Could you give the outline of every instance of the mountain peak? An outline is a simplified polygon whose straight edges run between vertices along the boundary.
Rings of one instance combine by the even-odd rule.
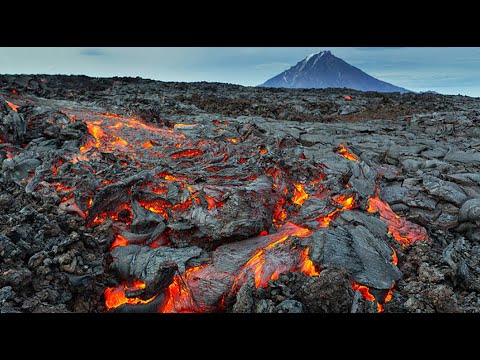
[[[310,54],[291,68],[268,80],[259,86],[267,87],[300,88],[349,88],[364,91],[393,92],[405,93],[411,91],[406,89],[393,85],[375,78],[335,56],[327,49],[316,54],[314,53]]]
[[[329,50],[325,50],[318,53],[312,53],[307,56],[304,60],[306,62],[310,61],[313,57],[315,59],[319,59],[321,58],[325,55],[331,55],[331,52]]]

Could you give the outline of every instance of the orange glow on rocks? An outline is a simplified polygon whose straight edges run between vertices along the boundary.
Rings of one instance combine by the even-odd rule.
[[[389,290],[384,300],[385,304],[387,302],[390,302],[392,300],[393,296],[393,289],[389,289]]]
[[[83,161],[88,162],[89,160],[89,158],[87,156],[83,155],[78,155],[76,156],[69,161],[74,164],[78,162]]]
[[[398,263],[398,258],[395,250],[392,248],[393,253],[392,255],[392,259],[391,263],[395,265],[399,264]]]
[[[276,224],[280,222],[283,222],[287,217],[286,209],[283,206],[285,205],[286,201],[284,198],[280,198],[275,207],[273,215],[273,223]]]
[[[127,246],[129,241],[122,236],[118,234],[115,234],[115,239],[110,248],[110,250],[118,246]]]
[[[90,134],[95,138],[95,142],[94,147],[99,148],[101,144],[101,140],[105,135],[105,134],[100,126],[99,125],[103,122],[101,121],[98,121],[94,122],[87,122],[87,127]]]
[[[159,199],[161,200],[156,200],[148,202],[149,201],[140,201],[139,204],[146,209],[150,211],[161,215],[166,219],[168,219],[168,214],[166,210],[168,206],[168,203],[164,200]]]
[[[198,125],[197,123],[191,124],[186,124],[178,123],[174,125],[174,128],[190,128],[194,127]]]
[[[339,145],[339,149],[338,151],[340,155],[349,160],[354,161],[359,161],[358,157],[353,154],[342,144]]]
[[[55,165],[53,165],[52,171],[52,175],[56,176],[57,174],[58,167],[63,164],[63,161],[59,160]]]
[[[292,200],[295,204],[300,205],[302,205],[308,197],[309,195],[305,192],[304,187],[304,185],[296,183],[294,183],[294,194],[292,198]]]
[[[365,300],[370,301],[374,301],[375,299],[375,298],[370,292],[370,291],[369,287],[362,285],[359,284],[355,282],[352,282],[352,289],[360,292]]]
[[[59,193],[68,192],[73,190],[73,188],[68,187],[63,184],[59,183],[53,183],[50,185],[54,186]]]
[[[187,269],[184,276],[176,275],[172,282],[164,292],[166,300],[159,310],[160,313],[164,313],[181,312],[201,312],[202,310],[196,302],[187,284],[188,280],[192,277],[194,277],[197,272],[207,266],[207,264]]]
[[[137,305],[138,304],[145,304],[149,303],[154,300],[156,296],[153,297],[147,300],[143,300],[139,298],[126,298],[126,291],[140,290],[145,288],[145,284],[139,280],[135,280],[130,287],[126,282],[116,287],[109,287],[104,291],[105,303],[107,310],[113,309],[125,304]]]
[[[190,157],[194,157],[202,155],[203,153],[201,150],[197,149],[188,149],[171,155],[171,158]]]
[[[309,247],[307,247],[301,254],[301,256],[303,263],[300,269],[300,271],[310,276],[319,276],[320,274],[313,263],[310,259],[308,255],[309,251]]]
[[[169,181],[182,181],[186,180],[186,177],[182,176],[174,176],[170,174],[165,174],[165,176],[162,172],[162,174],[158,174],[166,180]]]
[[[366,210],[371,213],[378,212],[381,220],[382,220],[387,224],[389,232],[394,238],[397,241],[401,243],[403,247],[409,246],[416,241],[424,240],[428,238],[425,228],[421,227],[406,220],[406,219],[395,214],[388,204],[384,202],[377,196],[376,196],[369,199]]]
[[[149,139],[148,141],[144,142],[142,146],[142,148],[146,149],[149,148],[153,147],[153,145]]]
[[[354,209],[355,205],[355,194],[350,195],[341,195],[333,198],[334,203],[335,203],[341,207],[336,209],[326,216],[318,218],[316,220],[321,228],[328,227],[331,221],[333,221],[342,211]]]
[[[120,205],[115,209],[107,212],[103,212],[96,216],[92,222],[93,225],[98,225],[104,222],[108,218],[114,221],[120,222],[124,222],[126,225],[130,225],[132,221],[133,217],[130,204],[125,203]]]
[[[287,222],[288,228],[283,232],[272,236],[273,240],[270,244],[256,251],[242,267],[241,271],[236,277],[232,288],[235,289],[242,285],[248,277],[249,274],[253,274],[255,286],[256,288],[268,286],[268,281],[277,279],[282,272],[293,271],[305,271],[313,273],[314,267],[308,257],[308,249],[301,253],[299,261],[296,267],[290,268],[275,267],[274,269],[264,266],[266,263],[266,253],[285,242],[290,236],[305,237],[311,235],[312,231],[308,229],[299,227],[297,225]]]
[[[202,286],[216,276],[223,277],[222,292],[216,300],[228,293],[232,295],[248,280],[252,280],[256,288],[267,286],[269,281],[277,279],[282,273],[301,272],[310,276],[319,276],[320,270],[309,257],[310,247],[300,247],[294,237],[308,237],[313,231],[288,222],[298,211],[310,197],[331,199],[328,209],[315,215],[319,227],[327,227],[342,212],[357,207],[362,198],[353,192],[354,188],[346,190],[346,194],[338,195],[338,187],[323,189],[328,172],[322,173],[325,165],[292,174],[297,168],[283,168],[284,164],[269,156],[260,156],[268,153],[262,142],[253,144],[248,136],[232,135],[239,138],[220,137],[215,140],[208,136],[201,140],[196,135],[187,137],[188,129],[199,124],[174,124],[175,132],[168,122],[162,123],[163,128],[147,125],[136,119],[114,114],[100,114],[90,113],[83,120],[89,133],[78,153],[65,158],[73,163],[91,161],[77,166],[63,166],[60,175],[68,174],[69,168],[82,170],[81,177],[90,175],[84,169],[98,176],[89,191],[83,195],[81,205],[95,194],[95,215],[88,218],[89,226],[111,219],[115,238],[110,249],[129,245],[128,239],[117,233],[126,234],[132,221],[131,202],[136,201],[145,209],[163,216],[168,224],[192,217],[192,225],[196,225],[189,207],[206,218],[205,223],[214,218],[217,222],[224,215],[220,209],[227,204],[229,212],[237,213],[236,205],[243,206],[231,193],[232,185],[243,190],[243,184],[266,175],[268,182],[263,180],[239,196],[252,196],[252,214],[264,221],[248,233],[242,232],[243,223],[229,233],[232,241],[254,240],[258,246],[246,247],[245,258],[240,258],[231,272],[211,263],[187,269],[185,274],[176,274],[171,283],[160,296],[166,297],[157,310],[161,312],[198,312],[209,311],[201,301],[201,292],[212,291]],[[398,240],[405,236],[411,244],[408,222],[393,213],[388,205],[375,198],[368,200],[368,212],[380,212],[380,216],[388,225],[389,232]],[[138,280],[105,289],[107,310],[126,304],[147,304],[156,297],[147,300],[127,297],[131,291],[145,288],[145,284]],[[136,240],[145,246],[158,247],[190,241],[190,236],[200,244],[204,241],[193,226],[185,230],[171,226],[149,244],[148,240]],[[102,204],[101,187],[131,177],[136,166],[142,168],[148,176],[118,188],[118,197],[109,203],[108,192],[105,197],[106,202]],[[367,301],[376,300],[368,287],[354,283],[351,288],[359,291]],[[338,150],[340,155],[351,161],[360,161],[342,143]],[[218,246],[223,246],[221,235],[210,240],[208,230],[201,234],[209,241],[218,241]],[[73,190],[65,185],[53,183],[59,193]],[[82,189],[80,183],[72,181],[66,184],[78,187],[77,192]],[[273,217],[273,224],[265,224],[265,215]],[[394,250],[391,260],[393,265],[399,262]],[[265,213],[260,206],[264,201],[269,205]],[[81,214],[81,210],[69,206],[69,210]],[[117,187],[109,187],[108,191],[117,194]],[[392,289],[383,300],[391,299]],[[292,175],[301,183],[292,182]],[[87,207],[92,207],[92,197]],[[274,200],[264,199],[271,195]],[[199,164],[202,171],[195,170]],[[296,218],[304,219],[302,213]],[[119,169],[118,163],[126,166]],[[310,166],[305,160],[300,162]],[[237,231],[242,236],[237,239]],[[239,216],[245,215],[239,210]],[[312,224],[310,216],[308,226]]]
[[[19,106],[12,103],[6,100],[5,101],[8,105],[13,111],[17,112],[17,110],[19,107]]]

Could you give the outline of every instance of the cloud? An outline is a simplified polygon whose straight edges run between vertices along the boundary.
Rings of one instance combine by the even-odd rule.
[[[100,56],[104,56],[108,54],[104,51],[104,50],[96,48],[85,48],[87,49],[83,49],[80,51],[80,55],[87,56],[95,57]]]

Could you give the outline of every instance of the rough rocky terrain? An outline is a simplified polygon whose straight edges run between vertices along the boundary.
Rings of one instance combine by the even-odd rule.
[[[360,92],[342,89],[282,89],[252,88],[216,83],[167,83],[131,78],[96,79],[80,76],[0,76],[0,83],[0,225],[0,312],[104,312],[104,290],[119,283],[112,275],[110,248],[114,240],[111,221],[106,221],[97,226],[88,226],[83,217],[74,214],[84,211],[72,209],[54,189],[37,190],[43,181],[55,181],[44,176],[59,153],[77,148],[86,141],[87,128],[83,122],[71,122],[63,109],[72,108],[134,116],[156,126],[171,129],[177,124],[202,124],[203,133],[185,127],[183,133],[214,140],[210,123],[220,120],[228,125],[224,138],[248,137],[248,130],[268,136],[263,146],[274,154],[280,154],[282,147],[293,149],[284,156],[302,156],[306,168],[318,160],[332,172],[332,180],[349,179],[364,207],[372,193],[355,179],[368,178],[369,171],[375,171],[378,194],[396,214],[427,229],[428,239],[414,242],[407,247],[385,237],[385,243],[396,250],[401,277],[396,281],[396,273],[391,276],[396,282],[391,301],[385,303],[385,312],[480,312],[480,99],[461,96]],[[289,272],[269,281],[266,287],[256,287],[252,281],[246,281],[224,310],[238,312],[376,312],[373,302],[363,300],[351,286],[352,275],[361,278],[362,270],[356,270],[341,261],[332,261],[322,269],[327,258],[318,244],[322,241],[320,234],[318,242],[301,241],[312,249],[312,261],[320,266],[320,276],[309,276],[300,272]],[[343,229],[362,228],[378,237],[371,220],[354,211],[344,211],[332,223],[331,232],[337,239],[348,238]],[[329,154],[342,143],[366,166],[355,166]],[[210,244],[195,243],[204,250],[200,258],[216,248]],[[308,223],[308,215],[299,211],[296,217]],[[230,234],[223,249],[230,249],[228,243],[235,240]],[[176,244],[180,249],[186,245],[177,237]],[[20,106],[15,111],[5,100]],[[38,175],[32,184],[31,171]],[[303,174],[301,168],[291,170]]]

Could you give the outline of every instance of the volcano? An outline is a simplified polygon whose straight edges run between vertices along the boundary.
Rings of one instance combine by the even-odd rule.
[[[415,281],[409,253],[415,254],[431,245],[437,229],[454,229],[475,242],[476,200],[459,185],[441,179],[426,171],[422,183],[412,179],[421,165],[412,154],[450,158],[452,162],[467,161],[458,150],[447,153],[439,149],[438,138],[430,144],[425,138],[416,146],[394,147],[389,139],[395,131],[403,132],[411,118],[400,125],[383,121],[366,126],[360,123],[336,124],[285,121],[206,110],[214,93],[216,105],[224,103],[217,93],[253,91],[223,84],[173,84],[129,78],[102,79],[60,76],[4,76],[2,82],[0,135],[1,185],[0,251],[2,255],[0,285],[5,311],[15,311],[20,303],[23,311],[64,312],[69,311],[92,312],[384,312],[390,302],[398,304],[404,296],[399,291],[400,281]],[[461,257],[457,250],[469,245],[465,242],[444,252],[454,268]],[[447,276],[425,267],[422,277],[436,276],[436,286]],[[354,106],[361,93],[352,93],[352,99],[341,106]],[[432,94],[416,95],[430,107]],[[327,93],[333,100],[338,105],[343,97],[340,93]],[[459,172],[458,177],[463,185],[473,178]],[[401,109],[397,97],[387,98],[395,109]],[[142,89],[142,99],[132,97],[133,89]],[[259,89],[267,96],[279,97],[273,90]],[[473,276],[461,286],[475,287]],[[448,304],[452,297],[445,297],[434,304]],[[189,85],[195,90],[191,95],[184,92]],[[430,290],[444,293],[445,288],[435,287]],[[341,134],[346,128],[353,141]],[[202,88],[202,98],[193,97]],[[162,98],[151,94],[171,94]]]
[[[284,88],[348,88],[363,91],[396,92],[405,93],[410,91],[375,78],[335,56],[329,51],[323,51],[317,54],[311,54],[291,68],[275,76],[259,86],[265,87]]]

